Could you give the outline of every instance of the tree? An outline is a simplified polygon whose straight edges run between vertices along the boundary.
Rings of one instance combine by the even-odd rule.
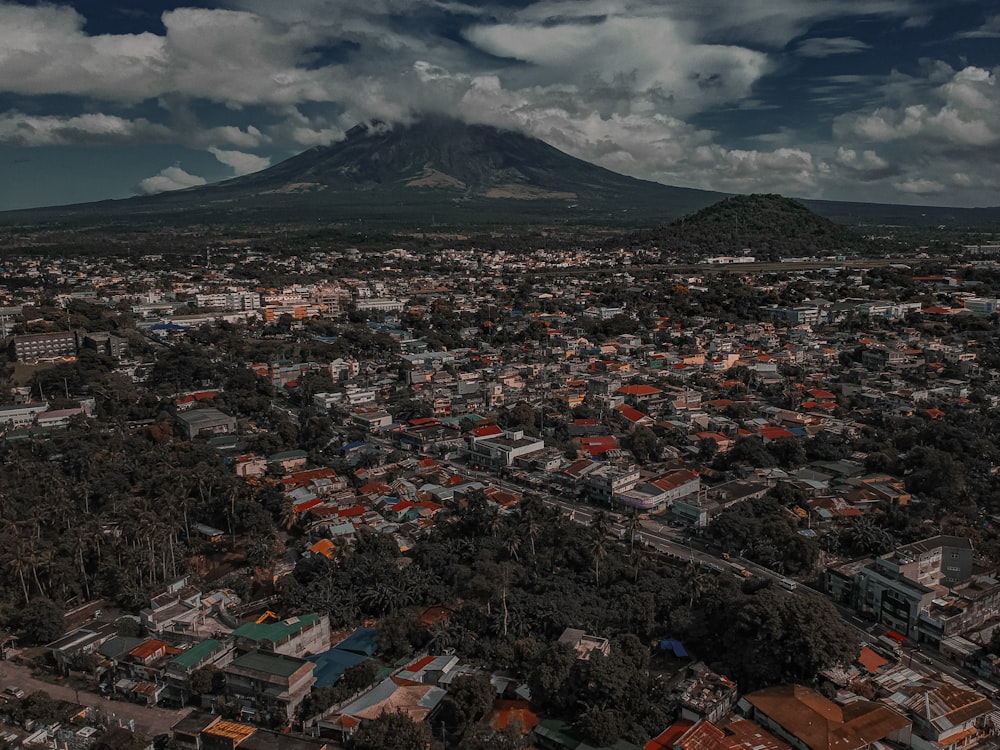
[[[352,750],[426,750],[432,739],[431,729],[425,724],[415,722],[403,712],[398,711],[394,713],[384,713],[369,722],[356,732],[349,742],[348,747]]]
[[[496,696],[495,690],[487,677],[476,674],[458,676],[450,686],[443,716],[450,729],[457,734],[463,734],[474,724],[482,719],[492,707]]]
[[[636,427],[630,434],[627,441],[628,446],[638,462],[645,463],[659,459],[661,451],[660,443],[655,434],[649,427]]]
[[[17,621],[21,631],[24,642],[32,644],[45,644],[53,641],[63,634],[65,627],[62,608],[50,599],[42,597],[35,597],[17,614]]]

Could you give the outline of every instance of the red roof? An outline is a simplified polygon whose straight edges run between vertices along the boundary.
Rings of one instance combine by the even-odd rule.
[[[651,484],[662,490],[667,491],[675,489],[691,482],[697,479],[699,475],[695,471],[685,469],[674,472],[651,482]]]
[[[652,739],[644,746],[644,750],[672,750],[678,740],[693,726],[694,722],[686,719],[679,719],[658,736]]]
[[[428,665],[435,661],[436,657],[428,655],[417,660],[406,667],[404,671],[414,672],[418,672]]]
[[[624,395],[639,396],[649,396],[659,394],[663,392],[662,390],[655,387],[643,384],[639,384],[635,385],[629,385],[623,386],[616,391]]]
[[[503,434],[503,429],[497,425],[487,425],[487,426],[476,428],[472,430],[471,434],[477,438],[498,436]]]
[[[870,673],[875,673],[882,667],[889,663],[889,660],[883,657],[867,646],[863,646],[858,658],[858,662]]]
[[[163,641],[154,639],[151,639],[138,645],[129,652],[129,655],[139,659],[144,660],[152,656],[161,651],[165,651],[170,645]]]
[[[503,700],[499,705],[495,717],[491,723],[492,728],[499,731],[511,724],[519,725],[521,733],[526,735],[539,724],[539,717],[530,710],[529,704],[525,701]]]
[[[615,408],[625,419],[634,424],[646,420],[650,419],[647,415],[636,409],[627,405],[621,405]]]
[[[820,389],[811,389],[806,392],[816,400],[836,400],[836,395],[828,390]]]
[[[617,439],[613,436],[603,436],[599,437],[588,437],[580,439],[584,450],[592,456],[599,455],[611,450],[619,449],[620,445]]]
[[[294,504],[294,510],[297,512],[304,512],[321,504],[322,500],[319,498],[313,498]]]
[[[320,468],[308,469],[295,472],[285,477],[280,480],[283,488],[288,489],[298,485],[302,485],[307,484],[317,479],[332,478],[336,477],[336,473],[332,468]]]
[[[795,436],[784,427],[764,427],[759,430],[758,434],[763,437],[769,440],[775,440],[783,438],[794,438]]]
[[[364,506],[356,505],[344,509],[340,509],[337,513],[339,518],[349,518],[358,517],[363,515],[369,510]]]

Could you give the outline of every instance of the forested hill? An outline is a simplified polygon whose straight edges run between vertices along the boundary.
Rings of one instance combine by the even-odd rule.
[[[749,254],[761,259],[774,259],[791,256],[840,254],[846,252],[866,249],[869,243],[858,233],[819,216],[797,201],[774,194],[755,194],[727,198],[650,233],[650,239],[690,253],[703,256]]]

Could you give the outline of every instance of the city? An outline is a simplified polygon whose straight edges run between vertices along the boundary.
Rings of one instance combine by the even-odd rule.
[[[585,246],[556,233],[489,242],[431,236],[382,248],[333,244],[274,254],[273,240],[201,240],[175,253],[4,254],[0,321],[4,338],[3,519],[2,739],[10,747],[258,747],[393,747],[392,737],[456,747],[800,747],[985,748],[997,745],[1000,659],[998,466],[1000,245],[951,243],[946,253],[896,241],[894,253],[759,259],[752,253],[700,256],[637,238],[618,244],[598,235]]]

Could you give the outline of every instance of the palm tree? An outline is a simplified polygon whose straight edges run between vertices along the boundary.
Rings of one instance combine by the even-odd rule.
[[[589,547],[591,555],[594,561],[595,569],[595,585],[599,585],[600,563],[607,557],[606,537],[600,535],[596,535],[591,539]]]
[[[535,558],[535,542],[542,530],[542,526],[532,513],[525,516],[524,525],[525,534],[528,538],[532,557]]]
[[[8,548],[7,558],[4,562],[4,566],[10,570],[19,579],[24,597],[25,605],[30,602],[30,598],[25,576],[26,565],[25,560],[20,553],[19,544],[18,547]]]
[[[634,551],[635,542],[642,529],[641,522],[639,518],[639,514],[633,509],[628,515],[625,524],[625,530],[629,539],[629,545],[630,551]]]
[[[515,560],[519,561],[519,554],[521,542],[520,538],[515,529],[511,529],[508,533],[505,544],[508,554]]]

